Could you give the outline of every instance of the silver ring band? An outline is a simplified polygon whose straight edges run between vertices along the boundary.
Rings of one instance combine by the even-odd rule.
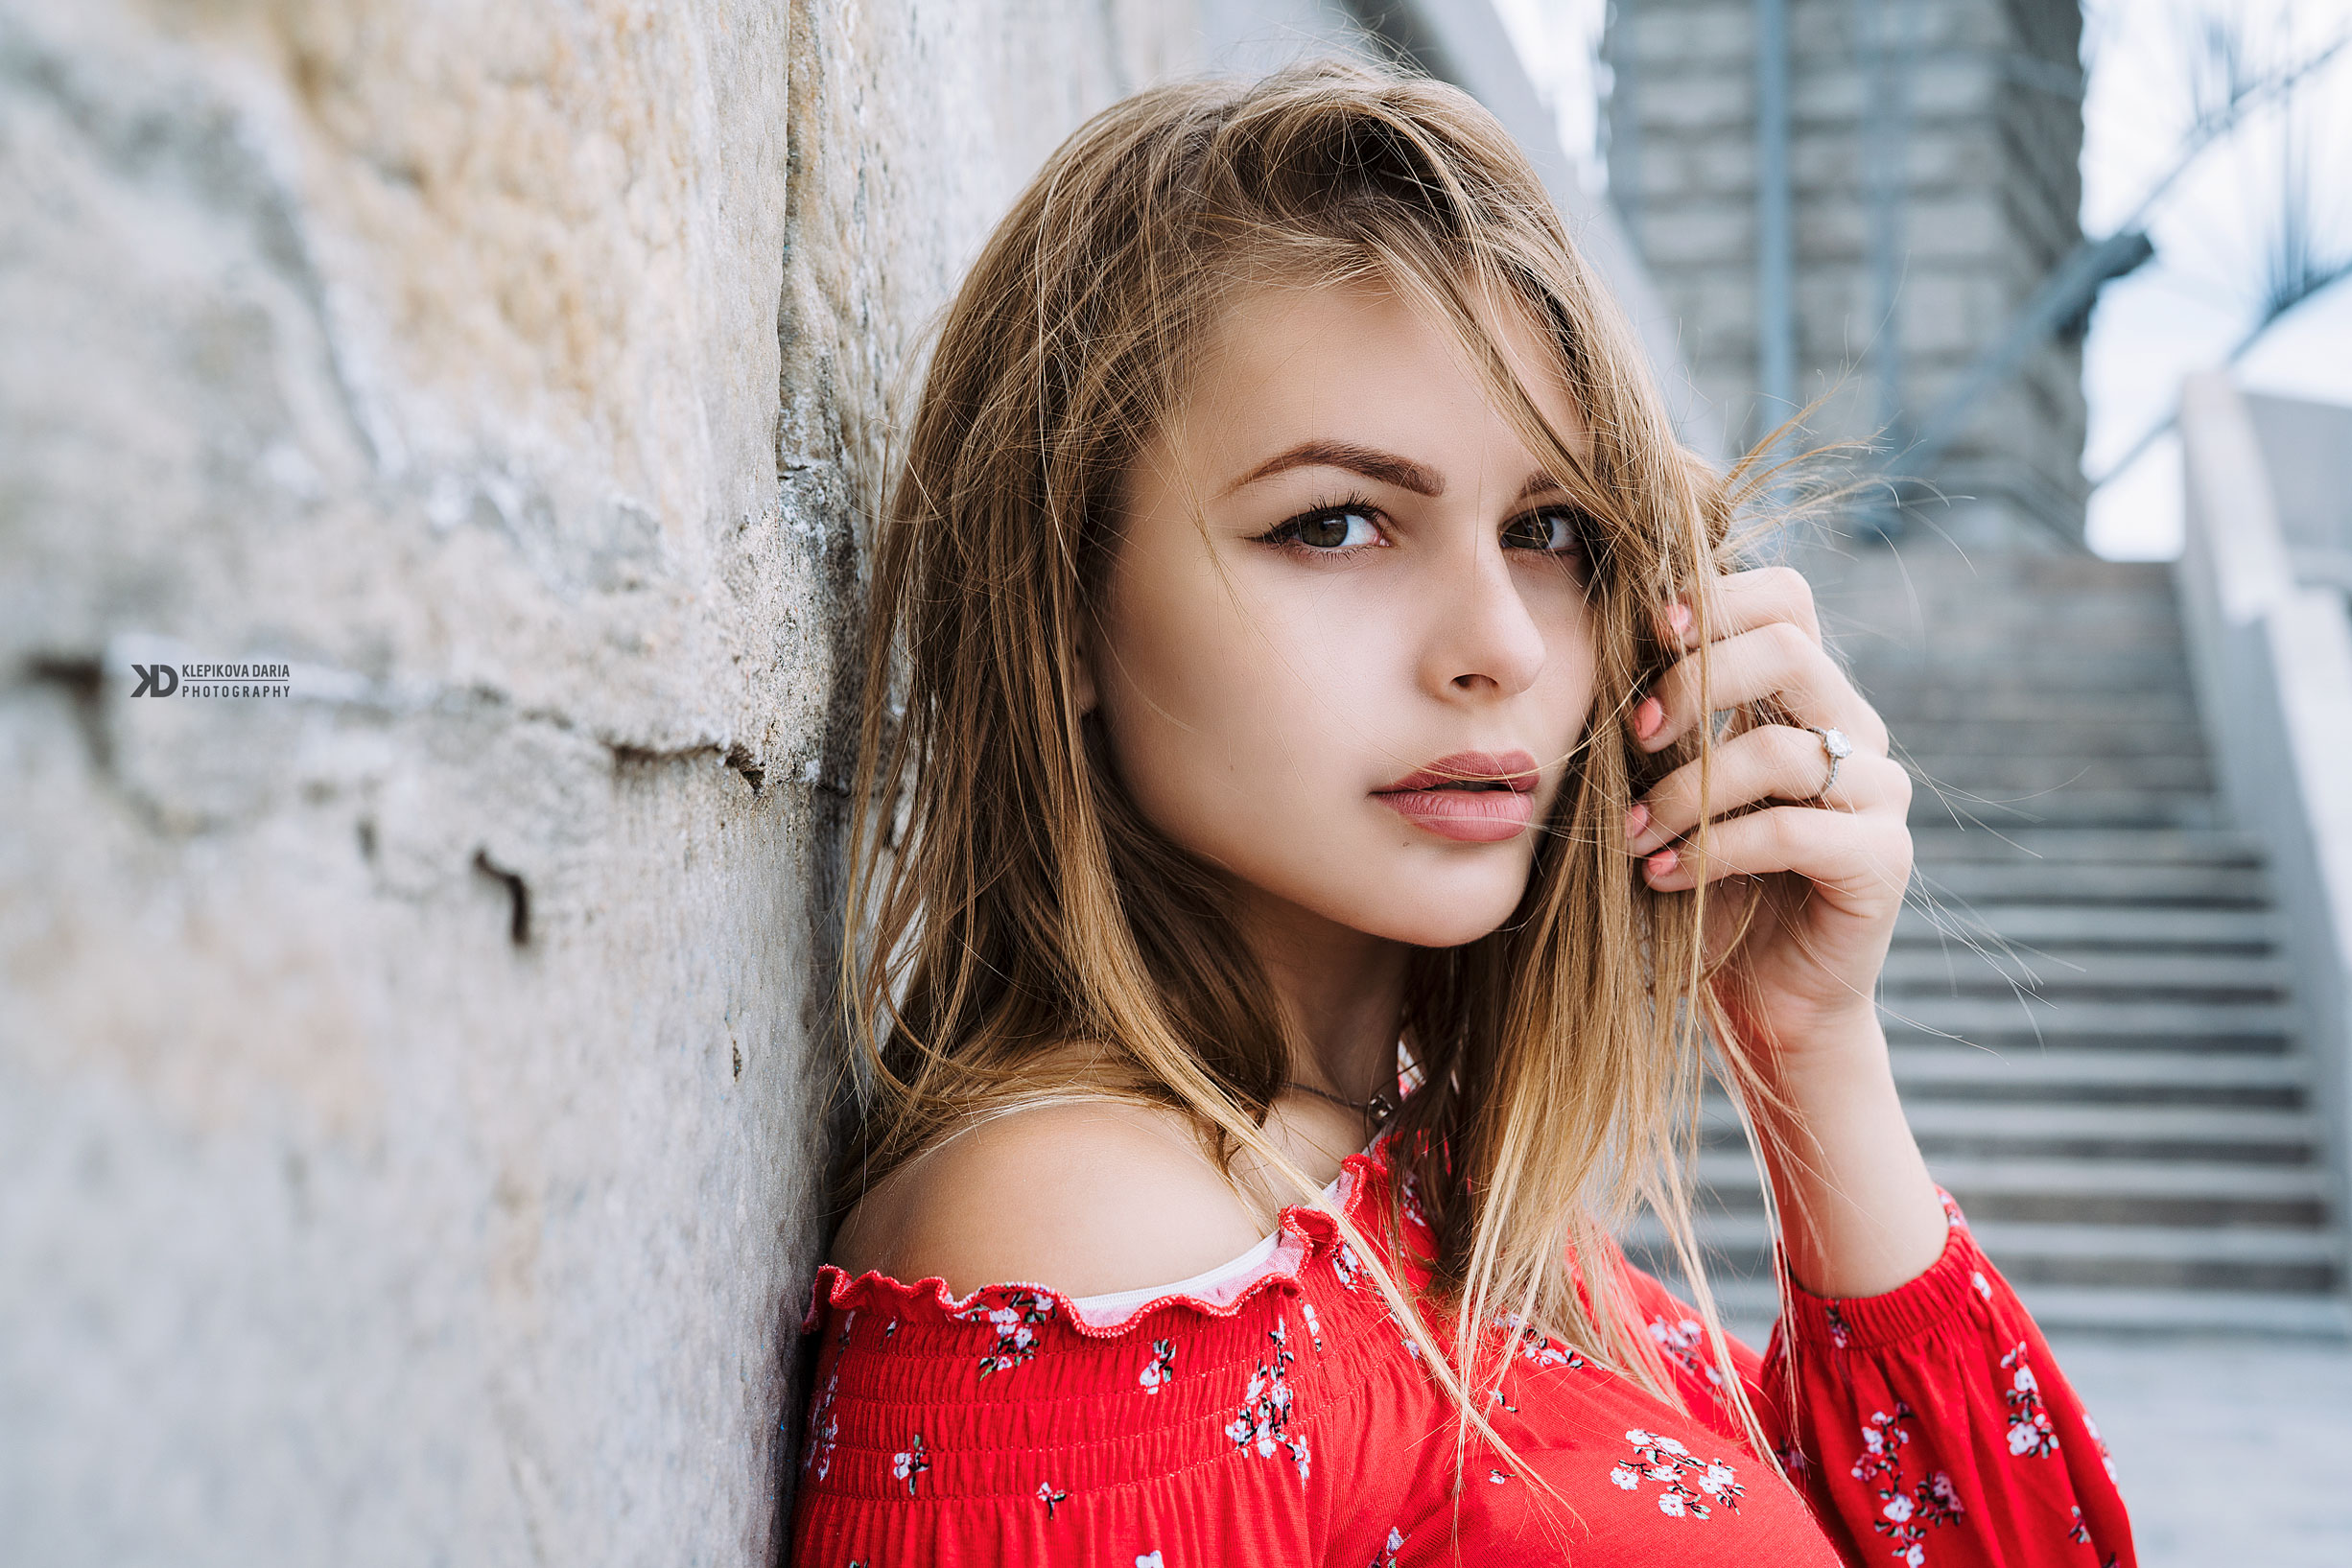
[[[1804,726],[1821,739],[1828,763],[1828,773],[1815,798],[1825,797],[1836,783],[1842,761],[1853,753],[1852,743],[1839,729],[1812,726]]]

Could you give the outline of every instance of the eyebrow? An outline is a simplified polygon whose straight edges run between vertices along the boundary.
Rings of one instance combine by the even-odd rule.
[[[1338,468],[1426,497],[1439,497],[1446,489],[1442,479],[1428,467],[1397,455],[1352,443],[1312,439],[1293,447],[1264,461],[1232,485],[1228,494],[1273,476],[1299,467],[1323,466]]]
[[[1435,498],[1445,493],[1444,480],[1431,468],[1398,455],[1352,443],[1329,440],[1310,440],[1297,445],[1264,461],[1228,488],[1228,494],[1268,478],[1300,467],[1325,466],[1337,468],[1425,497]],[[1564,488],[1552,476],[1540,472],[1530,477],[1514,501],[1523,501],[1549,490]]]

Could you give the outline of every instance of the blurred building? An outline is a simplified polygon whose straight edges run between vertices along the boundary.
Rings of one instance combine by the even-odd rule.
[[[1610,188],[1681,333],[1700,391],[1723,411],[1737,447],[1751,446],[1809,404],[1814,439],[1876,443],[1917,522],[1970,540],[2038,544],[2081,538],[2084,499],[2079,313],[2021,343],[2016,367],[1956,407],[1944,405],[2080,243],[2081,20],[2076,0],[1618,0],[1611,35]]]

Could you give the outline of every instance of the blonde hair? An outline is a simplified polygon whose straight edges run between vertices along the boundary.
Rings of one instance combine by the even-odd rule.
[[[957,1130],[1005,1108],[1078,1093],[1140,1100],[1187,1112],[1224,1169],[1245,1149],[1314,1203],[1317,1191],[1260,1131],[1293,1059],[1266,976],[1235,932],[1224,881],[1146,824],[1118,784],[1078,699],[1073,654],[1103,580],[1126,470],[1183,393],[1210,331],[1236,289],[1261,283],[1385,287],[1452,334],[1524,442],[1584,511],[1600,708],[1566,773],[1517,911],[1486,938],[1414,957],[1402,1038],[1423,1081],[1394,1121],[1392,1204],[1410,1179],[1438,1242],[1428,1298],[1454,1308],[1453,1366],[1376,1256],[1373,1274],[1461,1417],[1509,1454],[1481,1416],[1487,1325],[1511,1320],[1564,1339],[1676,1404],[1671,1377],[1630,1307],[1611,1231],[1646,1206],[1662,1223],[1707,1322],[1729,1398],[1761,1456],[1771,1453],[1737,1384],[1692,1242],[1688,1193],[1707,1023],[1721,1017],[1698,939],[1704,895],[1656,895],[1635,875],[1621,829],[1628,807],[1658,778],[1708,748],[1707,731],[1656,757],[1626,742],[1622,709],[1673,657],[1657,633],[1670,600],[1706,615],[1701,586],[1724,569],[1732,505],[1724,479],[1679,444],[1632,336],[1566,235],[1537,174],[1495,120],[1450,85],[1329,61],[1244,83],[1196,82],[1144,92],[1097,116],[1063,145],[996,230],[946,317],[878,542],[849,914],[848,1003],[868,1105],[843,1168],[842,1202]],[[1549,340],[1586,430],[1579,442],[1551,428],[1511,371],[1490,327],[1495,299],[1517,300]],[[1094,1048],[1081,1086],[1061,1047]]]

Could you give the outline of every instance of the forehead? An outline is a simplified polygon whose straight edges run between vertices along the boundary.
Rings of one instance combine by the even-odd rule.
[[[1371,283],[1311,286],[1255,285],[1235,293],[1205,340],[1183,403],[1179,421],[1218,447],[1261,444],[1275,434],[1319,433],[1344,426],[1360,438],[1385,434],[1399,445],[1470,423],[1500,423],[1473,360],[1474,347],[1395,290]],[[1557,350],[1530,306],[1515,297],[1485,302],[1477,314],[1482,332],[1556,433],[1581,448],[1587,433]]]

